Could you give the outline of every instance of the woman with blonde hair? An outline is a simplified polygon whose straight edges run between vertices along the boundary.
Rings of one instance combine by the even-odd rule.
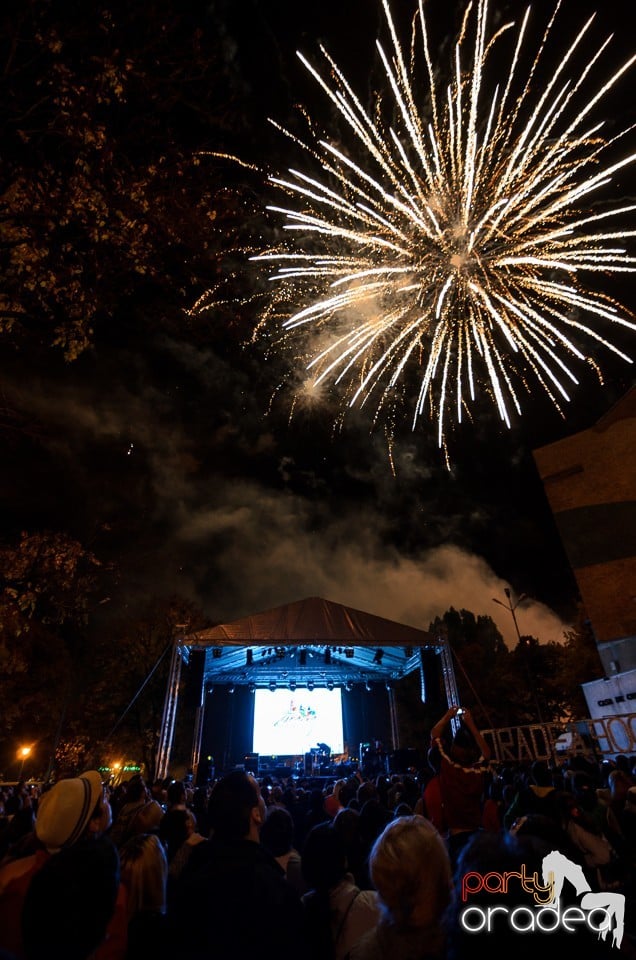
[[[445,943],[443,928],[443,915],[450,901],[452,880],[450,860],[444,840],[430,821],[419,815],[398,817],[387,825],[374,844],[370,856],[370,876],[378,895],[381,916],[375,928],[363,935],[350,951],[347,960],[392,960],[398,956],[401,960],[440,960],[444,957]]]
[[[146,956],[161,958],[168,955],[167,942],[166,896],[168,872],[168,863],[164,848],[158,836],[152,832],[133,836],[120,847],[121,881],[127,892],[128,916],[128,941],[127,958]]]

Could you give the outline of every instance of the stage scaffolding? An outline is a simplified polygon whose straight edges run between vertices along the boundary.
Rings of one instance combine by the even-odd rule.
[[[189,663],[189,649],[180,638],[174,641],[172,653],[159,739],[156,762],[156,777],[160,779],[167,777],[170,757],[174,736],[174,731],[181,677],[182,663]]]
[[[185,637],[176,638],[173,647],[156,759],[156,777],[162,779],[168,776],[175,727],[183,665],[189,663],[190,647]],[[439,669],[448,706],[458,705],[459,701],[451,651],[444,637],[438,637],[435,642],[422,647],[405,649],[406,663],[405,674],[419,668],[421,684],[421,697],[424,702],[428,699],[424,669],[424,652],[434,652],[439,662]],[[201,684],[200,699],[196,712],[191,753],[191,765],[195,780],[200,760],[205,708],[205,680]],[[386,685],[389,709],[392,750],[398,750],[401,746],[394,684],[394,680],[387,680]],[[192,644],[192,649],[201,647],[197,644]]]

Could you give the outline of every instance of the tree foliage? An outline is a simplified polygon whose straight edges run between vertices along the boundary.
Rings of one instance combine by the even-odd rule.
[[[91,680],[86,689],[84,717],[89,710],[93,762],[110,765],[114,762],[134,761],[144,766],[147,776],[153,776],[154,772],[172,653],[176,637],[206,625],[201,612],[190,603],[178,597],[164,598],[154,598],[142,617],[114,624],[95,644]],[[179,722],[189,724],[183,738],[191,747],[193,717],[182,709]],[[183,668],[183,686],[188,671]]]
[[[486,616],[476,616],[469,611],[450,609],[430,625],[430,631],[446,639],[451,652],[460,701],[474,711],[479,726],[485,728],[531,724],[539,722],[560,722],[575,716],[586,717],[587,708],[580,684],[599,675],[600,664],[595,645],[581,628],[567,634],[563,643],[542,643],[533,636],[522,636],[514,649],[509,650],[491,618]]]
[[[219,215],[230,196],[203,158],[213,138],[217,145],[226,119],[227,84],[222,83],[214,31],[201,29],[206,16],[194,4],[184,3],[178,12],[172,3],[46,3],[9,1],[1,13],[3,81],[0,87],[0,112],[3,149],[0,158],[0,263],[4,280],[0,296],[0,336],[22,349],[53,346],[73,361],[94,342],[99,328],[104,331],[138,308],[183,316],[197,294],[215,279],[210,247]]]
[[[50,532],[30,533],[24,532],[17,542],[0,545],[0,686],[2,697],[5,738],[21,737],[36,742],[45,730],[49,745],[59,717],[60,708],[70,693],[85,639],[91,605],[101,572],[99,560],[82,545],[65,534]]]

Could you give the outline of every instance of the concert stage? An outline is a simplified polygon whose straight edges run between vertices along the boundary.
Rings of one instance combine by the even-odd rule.
[[[383,774],[389,776],[395,774],[405,775],[414,773],[426,766],[426,759],[421,752],[413,748],[406,748],[371,758],[365,753],[362,762],[357,758],[342,759],[309,753],[305,757],[291,756],[286,757],[261,755],[253,753],[246,754],[240,762],[232,763],[227,768],[215,769],[214,776],[218,777],[232,769],[243,769],[252,773],[260,779],[270,777],[275,780],[284,781],[291,779],[297,783],[309,781],[314,785],[324,786],[328,782],[339,779],[345,779],[360,771],[365,778],[371,778]],[[209,778],[211,771],[202,764],[197,782],[200,786]]]
[[[173,651],[157,758],[158,774],[167,775],[183,665],[201,664],[200,701],[196,715],[190,764],[198,781],[202,781],[206,766],[225,771],[243,764],[249,753],[271,758],[259,773],[281,768],[281,775],[309,773],[306,755],[322,740],[328,744],[332,755],[311,762],[311,773],[320,776],[338,776],[336,756],[364,766],[358,747],[363,741],[380,742],[388,754],[402,750],[395,689],[406,676],[418,672],[422,697],[437,716],[448,702],[455,702],[453,666],[446,648],[427,632],[314,596],[179,638]],[[391,766],[389,760],[370,776]],[[399,772],[405,772],[403,761],[399,762]]]
[[[285,757],[260,755],[252,753],[246,755],[242,764],[236,764],[243,767],[247,770],[260,776],[269,774],[281,778],[291,776],[295,778],[318,777],[346,777],[356,772],[359,766],[358,761],[346,761],[323,754],[309,752],[304,756],[289,756]]]

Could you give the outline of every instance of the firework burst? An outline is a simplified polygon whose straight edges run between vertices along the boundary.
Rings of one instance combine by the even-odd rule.
[[[422,416],[435,422],[439,444],[443,447],[449,422],[461,421],[480,394],[487,394],[508,426],[511,412],[521,413],[520,396],[540,384],[560,411],[577,383],[576,366],[588,362],[601,374],[595,354],[601,348],[632,362],[609,338],[611,328],[636,329],[633,315],[612,297],[595,289],[595,275],[635,272],[636,262],[625,247],[635,231],[624,228],[636,205],[601,205],[601,194],[618,171],[634,162],[636,154],[619,152],[630,127],[607,137],[593,114],[636,59],[609,68],[607,78],[590,92],[591,77],[602,72],[610,38],[598,43],[591,56],[581,54],[591,35],[594,17],[583,23],[544,84],[539,78],[560,6],[559,2],[532,57],[527,55],[529,8],[519,23],[508,23],[489,35],[487,1],[478,0],[467,8],[453,55],[448,83],[437,82],[423,0],[415,10],[410,48],[401,44],[387,0],[381,0],[390,39],[388,54],[378,41],[384,89],[372,113],[368,112],[335,62],[322,47],[327,67],[323,74],[298,54],[349,131],[346,146],[320,133],[304,139],[284,130],[311,158],[308,167],[268,178],[285,195],[285,204],[268,207],[284,220],[287,239],[280,247],[253,257],[270,268],[271,296],[258,328],[271,336],[272,324],[282,324],[282,339],[302,360],[315,386],[333,384],[342,400],[341,409],[372,402],[375,418],[407,401],[414,426]]]

